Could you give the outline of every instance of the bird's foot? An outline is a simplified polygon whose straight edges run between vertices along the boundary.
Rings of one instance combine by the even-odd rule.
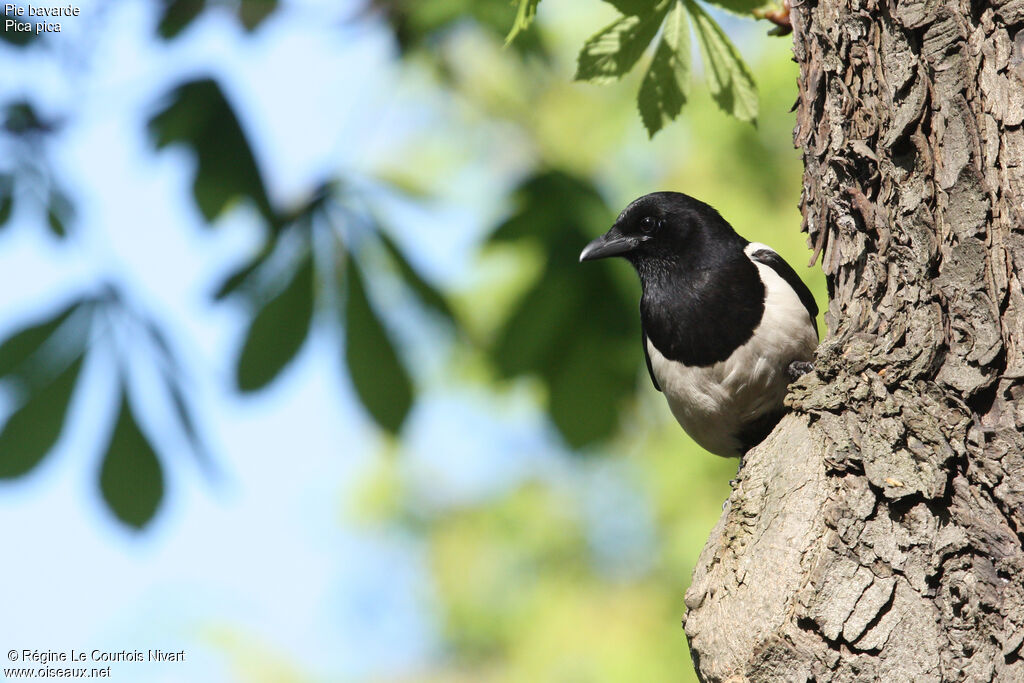
[[[810,372],[814,369],[813,363],[805,361],[793,361],[787,368],[786,372],[791,382]]]
[[[739,460],[736,476],[729,481],[730,488],[735,488],[736,485],[739,479],[739,476],[742,471],[743,467],[745,463],[745,453],[740,455]]]

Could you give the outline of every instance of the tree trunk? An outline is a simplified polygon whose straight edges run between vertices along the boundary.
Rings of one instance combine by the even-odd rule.
[[[1024,31],[1024,0],[988,3],[977,0],[808,0],[793,7],[794,52],[801,69],[795,140],[805,159],[803,222],[829,281],[828,335],[819,350],[815,370],[794,385],[789,400],[794,410],[767,441],[749,454],[722,517],[701,555],[687,599],[686,629],[695,665],[703,681],[1024,681],[1024,254]]]

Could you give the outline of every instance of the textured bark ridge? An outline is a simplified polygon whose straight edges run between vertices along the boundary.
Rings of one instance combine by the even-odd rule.
[[[789,399],[795,412],[747,459],[723,516],[704,549],[687,598],[686,632],[699,674],[704,681],[1024,681],[1024,107],[1024,0],[987,3],[967,0],[807,0],[793,7],[794,51],[801,70],[795,139],[806,164],[802,207],[810,243],[821,257],[829,285],[828,335],[819,351],[815,371],[796,383]]]

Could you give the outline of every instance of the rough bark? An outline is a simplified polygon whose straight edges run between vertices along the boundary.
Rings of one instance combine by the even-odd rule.
[[[699,561],[687,599],[686,631],[697,670],[703,681],[1024,681],[1024,210],[1024,31],[1024,0],[987,3],[967,0],[808,0],[793,7],[794,53],[801,69],[795,138],[806,166],[802,209],[810,243],[821,256],[829,286],[828,333],[816,358],[816,370],[796,383],[789,399],[794,411],[767,441],[748,455],[728,504]]]

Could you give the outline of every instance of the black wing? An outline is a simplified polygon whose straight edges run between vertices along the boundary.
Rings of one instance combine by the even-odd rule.
[[[659,392],[662,391],[655,376],[649,354],[648,349],[648,340],[642,325],[641,327],[642,335],[642,345],[647,368],[651,379],[654,386]]]
[[[751,255],[751,259],[770,267],[795,291],[808,313],[817,335],[818,334],[817,321],[818,307],[810,291],[790,265],[771,249],[758,249]]]

